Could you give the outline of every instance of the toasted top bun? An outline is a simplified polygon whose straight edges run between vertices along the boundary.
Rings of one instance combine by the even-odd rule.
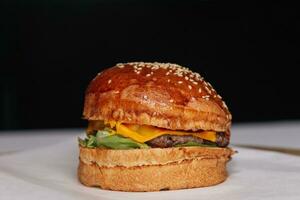
[[[115,121],[143,125],[150,125],[163,128],[175,130],[190,130],[194,131],[201,130],[211,130],[221,132],[226,132],[229,136],[229,130],[231,123],[231,115],[225,103],[209,83],[205,81],[198,73],[193,72],[187,68],[175,64],[165,63],[155,63],[133,62],[131,63],[119,64],[100,73],[91,81],[86,91],[83,115],[84,118],[90,120],[98,120]]]

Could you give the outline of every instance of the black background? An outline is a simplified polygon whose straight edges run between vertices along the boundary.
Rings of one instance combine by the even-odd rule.
[[[270,4],[252,2],[240,4],[226,2],[220,3],[209,1],[169,1],[162,3],[158,1],[80,1],[73,2],[59,1],[48,2],[44,1],[28,2],[19,2],[9,1],[1,4],[1,37],[0,102],[0,129],[47,128],[77,127],[84,126],[85,122],[81,119],[84,91],[88,83],[98,72],[119,62],[136,61],[152,61],[177,63],[197,71],[207,79],[224,98],[233,114],[234,122],[277,120],[300,118],[299,80],[299,41],[300,31],[297,16],[298,6],[286,3]]]

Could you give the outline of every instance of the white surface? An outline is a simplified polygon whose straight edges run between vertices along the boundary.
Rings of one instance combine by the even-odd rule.
[[[227,181],[219,185],[207,188],[171,191],[144,193],[131,193],[107,191],[94,188],[83,187],[78,181],[76,173],[78,161],[77,136],[82,135],[82,130],[54,130],[52,131],[27,131],[27,133],[19,132],[6,132],[0,133],[0,200],[6,200],[27,199],[34,200],[63,199],[67,200],[72,199],[97,199],[101,200],[110,199],[139,199],[181,199],[228,199],[232,200],[239,199],[270,199],[274,200],[281,199],[300,199],[300,157],[277,153],[240,148],[236,148],[239,152],[228,165],[230,175]],[[242,144],[266,144],[269,146],[274,146],[288,147],[291,143],[294,147],[298,147],[297,142],[300,138],[300,123],[284,123],[237,126],[233,128],[232,135],[232,142]],[[284,144],[278,142],[282,137],[280,133],[287,135],[291,132],[291,137],[285,137]],[[273,139],[266,141],[272,132]],[[258,139],[263,137],[262,142]],[[252,137],[246,135],[250,133]],[[286,129],[292,128],[292,131]]]
[[[296,121],[290,122],[284,121],[286,122],[277,122],[259,123],[239,124],[232,127],[232,135],[231,144],[241,144],[254,145],[270,147],[294,148],[300,149],[300,121]]]

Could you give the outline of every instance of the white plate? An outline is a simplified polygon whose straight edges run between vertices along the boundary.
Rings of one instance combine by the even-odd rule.
[[[0,154],[0,199],[6,200],[25,199],[35,200],[60,199],[72,200],[79,199],[91,200],[136,199],[136,200],[159,199],[185,200],[194,199],[211,199],[215,200],[224,199],[228,199],[232,200],[239,199],[270,199],[274,200],[279,199],[300,199],[300,157],[286,155],[284,154],[238,148],[239,153],[234,156],[232,160],[228,165],[229,173],[229,177],[226,182],[216,186],[204,188],[172,191],[168,191],[144,193],[134,193],[107,191],[96,188],[89,188],[82,185],[78,182],[76,173],[78,161],[78,155],[77,142],[73,135],[70,135],[69,140],[58,144],[31,149],[23,151]]]

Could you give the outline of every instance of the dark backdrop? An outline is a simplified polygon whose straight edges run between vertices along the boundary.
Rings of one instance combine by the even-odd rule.
[[[0,39],[1,45],[0,98],[0,129],[82,127],[85,122],[81,119],[84,91],[88,83],[98,72],[119,62],[140,61],[174,62],[188,67],[201,73],[216,89],[226,101],[233,114],[234,122],[295,119],[300,117],[299,94],[298,96],[299,76],[297,69],[299,65],[299,22],[296,18],[298,7],[286,3],[274,4],[251,3],[235,4],[226,2],[220,3],[209,1],[167,1],[162,4],[158,1],[125,1],[82,1],[68,3],[61,1],[50,2],[40,1],[23,3],[10,1],[2,3],[0,13],[2,30]]]

